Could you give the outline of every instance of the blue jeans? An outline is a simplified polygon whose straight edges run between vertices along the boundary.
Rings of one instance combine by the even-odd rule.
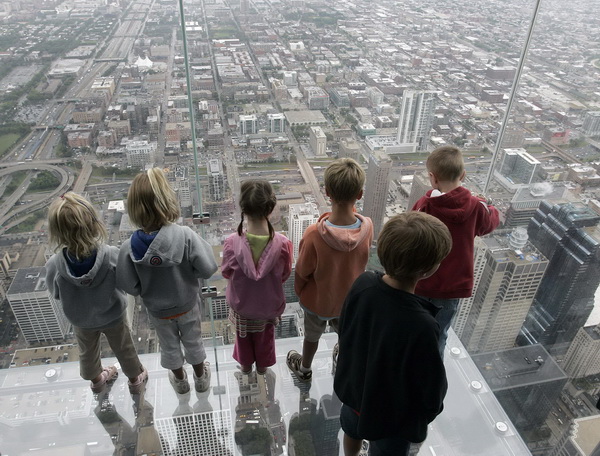
[[[400,437],[392,437],[383,439],[369,441],[369,456],[408,456],[411,445],[412,443]],[[349,406],[342,404],[340,416],[341,427],[346,434],[353,439],[358,440],[364,440],[359,436],[357,431],[359,418],[357,414]]]
[[[421,297],[440,309],[436,315],[436,321],[439,323],[441,332],[439,342],[439,349],[442,359],[444,355],[444,350],[448,334],[448,330],[456,313],[460,299],[458,298],[447,299],[433,298],[429,298],[421,296]]]

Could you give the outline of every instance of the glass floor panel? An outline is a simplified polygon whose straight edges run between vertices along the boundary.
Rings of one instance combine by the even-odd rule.
[[[134,397],[129,394],[126,379],[122,374],[107,393],[96,398],[85,381],[79,377],[78,362],[0,370],[0,451],[3,456],[15,456],[23,454],[48,455],[240,455],[342,455],[342,433],[339,422],[340,403],[332,390],[332,349],[337,339],[336,334],[324,334],[313,365],[313,381],[309,384],[299,383],[286,367],[285,356],[290,349],[301,350],[302,338],[276,340],[278,363],[263,376],[254,374],[246,376],[240,374],[231,356],[232,346],[207,348],[212,374],[211,389],[203,394],[193,392],[178,396],[169,383],[166,370],[160,367],[159,354],[140,355],[150,374],[145,393]],[[447,347],[461,350],[451,355],[447,348],[446,361],[450,389],[445,401],[445,410],[430,426],[429,435],[417,454],[434,456],[495,455],[526,455],[530,453],[456,337],[451,333]],[[187,371],[191,381],[193,371],[188,364]]]

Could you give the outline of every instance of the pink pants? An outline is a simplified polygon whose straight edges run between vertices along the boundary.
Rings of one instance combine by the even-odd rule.
[[[247,333],[246,337],[241,337],[237,333],[233,354],[233,358],[243,366],[251,366],[255,361],[257,367],[263,368],[272,366],[276,364],[275,347],[274,326],[270,324],[266,326],[264,331],[259,333]]]

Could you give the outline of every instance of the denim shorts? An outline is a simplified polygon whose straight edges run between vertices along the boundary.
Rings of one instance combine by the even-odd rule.
[[[401,437],[391,437],[382,439],[369,441],[369,456],[408,456],[411,445],[412,443]],[[359,417],[355,411],[347,405],[343,404],[341,410],[340,419],[342,430],[351,438],[355,440],[363,440],[364,438],[359,435],[358,430]]]
[[[333,328],[336,333],[340,332],[339,331],[339,318],[335,318],[328,320],[320,319],[317,315],[304,311],[304,336],[307,341],[312,342],[318,342],[324,332],[328,324]]]

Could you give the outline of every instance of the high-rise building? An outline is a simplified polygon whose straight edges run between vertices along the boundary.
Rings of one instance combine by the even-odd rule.
[[[341,425],[340,422],[340,416],[341,402],[337,396],[327,394],[322,396],[319,402],[319,406],[312,424],[311,432],[315,449],[315,456],[338,456],[340,451],[340,446],[338,436]]]
[[[600,136],[600,111],[590,111],[592,112],[587,112],[585,116],[583,121],[582,130],[585,135],[592,136]]]
[[[221,201],[225,199],[226,191],[226,182],[222,162],[220,159],[210,159],[207,164],[207,172],[209,184],[209,197],[214,201]]]
[[[44,267],[31,268],[19,269],[16,274],[7,293],[7,298],[20,329],[28,344],[63,340],[71,327],[59,302],[48,291],[45,276],[46,272]]]
[[[285,115],[282,113],[276,113],[274,114],[268,114],[267,116],[269,132],[272,133],[281,133],[285,131]]]
[[[327,138],[321,127],[315,126],[317,127],[309,127],[309,143],[313,152],[317,156],[326,156],[326,150]]]
[[[600,374],[600,326],[588,326],[580,328],[568,350],[563,363],[564,369],[570,377],[577,378]]]
[[[329,97],[328,93],[321,88],[316,86],[306,87],[305,91],[307,100],[308,109],[313,110],[321,110],[329,108]]]
[[[360,144],[353,139],[341,138],[339,141],[339,149],[338,158],[351,158],[358,161],[361,149]]]
[[[512,149],[506,148],[502,150],[499,168],[494,172],[499,182],[510,189],[524,185],[528,185],[539,180],[537,175],[541,165],[539,161],[528,153],[525,149]]]
[[[560,396],[561,392],[568,380],[567,376],[541,344],[527,346],[474,355],[472,359],[489,387],[495,395],[508,416],[519,431],[535,429],[543,425],[550,411]]]
[[[432,188],[429,178],[429,175],[427,171],[416,171],[414,174],[411,187],[409,198],[407,204],[407,210],[411,210],[417,201],[426,194],[426,192]]]
[[[566,197],[567,194],[566,189],[563,185],[553,185],[548,182],[541,182],[518,189],[515,193],[506,212],[503,228],[511,228],[519,226],[528,226],[529,222],[534,215],[542,201],[547,201],[555,204],[563,202],[567,202]]]
[[[363,208],[363,214],[371,218],[373,223],[374,237],[376,239],[383,226],[389,188],[389,176],[392,164],[388,156],[382,153],[375,152],[370,155],[367,173],[366,185]]]
[[[433,125],[435,105],[437,99],[435,91],[417,91],[405,90],[401,102],[397,139],[400,145],[409,145],[413,152],[427,150],[430,136],[430,131]]]
[[[600,283],[600,230],[600,216],[582,203],[568,203],[553,205],[542,201],[528,228],[528,232],[531,243],[545,256],[549,259],[549,264],[521,332],[519,344],[542,343],[547,347],[559,343],[570,343],[578,332],[585,324],[594,306],[594,295]]]
[[[296,260],[298,256],[298,250],[300,241],[305,231],[311,224],[316,223],[320,215],[316,203],[305,203],[303,204],[289,204],[289,216],[288,223],[289,239],[292,241],[294,250],[294,260]]]
[[[152,164],[154,160],[157,147],[157,141],[149,142],[145,140],[137,140],[135,141],[128,141],[126,145],[126,156],[128,161],[128,165],[137,168],[143,168],[147,165]]]
[[[460,332],[461,341],[471,353],[484,352],[507,349],[513,347],[548,264],[547,260],[529,243],[526,228],[520,227],[512,231],[497,231],[493,234],[481,239],[474,257],[484,265],[476,264],[474,269],[481,273],[469,302],[460,312],[467,313],[464,325]],[[459,319],[464,320],[462,314]]]
[[[239,130],[241,135],[257,134],[258,128],[258,121],[256,115],[239,115]]]
[[[597,438],[600,434],[600,415],[594,415],[581,418],[577,418],[573,420],[570,427],[564,431],[563,435],[553,447],[548,456],[596,456],[600,455],[600,443]]]

